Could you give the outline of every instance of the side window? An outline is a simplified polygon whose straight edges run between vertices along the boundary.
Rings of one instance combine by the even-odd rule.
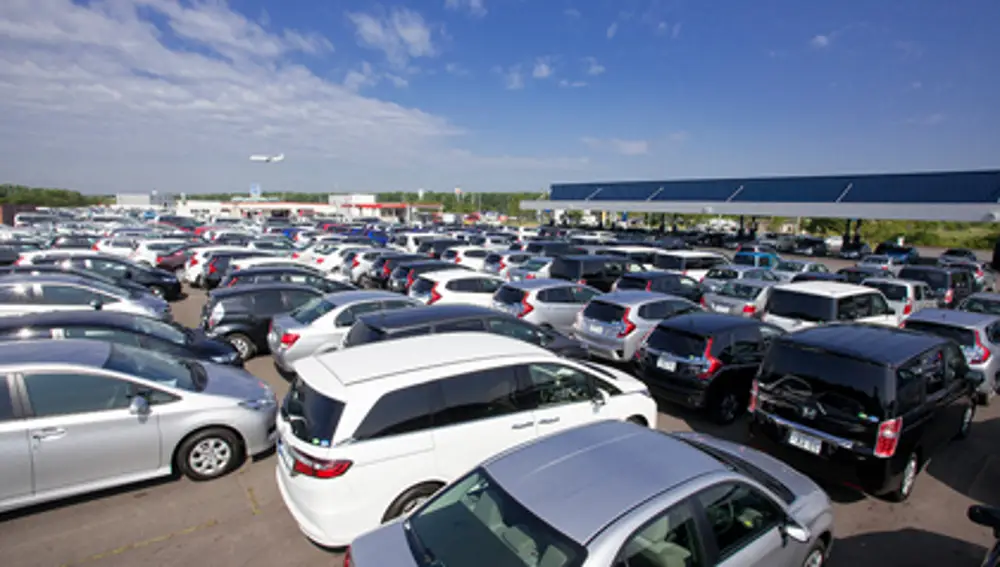
[[[943,356],[942,351],[935,349],[920,356],[914,369],[918,376],[924,376],[926,381],[926,394],[932,395],[944,390],[946,385],[946,380]]]
[[[915,301],[920,301],[924,299],[924,295],[923,286],[919,285],[912,285],[913,293],[913,297]]]
[[[881,295],[875,294],[871,294],[866,296],[870,302],[870,310],[871,316],[881,316],[890,314],[890,309],[885,299]]]
[[[130,384],[121,380],[90,374],[60,373],[32,373],[24,375],[24,381],[32,411],[35,417],[43,417],[84,413],[126,408],[128,404]]]
[[[252,295],[254,307],[254,312],[258,314],[270,315],[282,312],[284,309],[284,301],[281,291],[277,290],[263,290]]]
[[[706,567],[707,563],[702,551],[703,547],[700,543],[691,504],[687,502],[682,502],[656,517],[628,539],[619,553],[614,563],[614,567]]]
[[[96,300],[101,299],[98,295],[86,289],[68,285],[52,284],[45,284],[42,288],[41,304],[52,305],[71,305],[82,306],[87,305]]]
[[[435,425],[451,425],[512,414],[525,409],[514,402],[517,383],[515,370],[511,367],[501,367],[461,375],[440,381],[443,399],[443,408],[435,416]]]
[[[588,303],[594,297],[600,293],[596,290],[580,286],[572,288],[571,292],[574,299],[574,302],[582,305]]]
[[[731,335],[733,360],[735,364],[758,364],[761,360],[762,352],[760,336],[756,327],[748,327],[737,328]]]
[[[525,382],[518,392],[519,405],[534,408],[576,403],[592,400],[594,395],[594,387],[592,378],[587,374],[571,367],[556,363],[535,363],[524,366],[523,376]]]
[[[0,286],[0,304],[19,304],[30,303],[30,296],[28,286],[22,285],[8,285],[4,286]]]
[[[316,297],[315,295],[302,291],[286,291],[282,292],[284,300],[284,309],[290,311],[298,308]]]
[[[90,339],[103,340],[125,345],[138,347],[141,346],[138,335],[118,329],[78,326],[74,327],[68,327],[62,330],[62,338],[77,339]]]
[[[479,286],[476,278],[465,278],[449,281],[445,287],[450,291],[466,293],[474,293],[479,291]]]
[[[764,495],[746,485],[735,483],[726,483],[702,491],[697,497],[704,509],[713,533],[720,556],[720,562],[737,553],[748,544],[777,526],[783,516],[780,507]]]
[[[484,250],[470,250],[465,252],[465,256],[469,258],[484,258],[487,256],[488,252]]]
[[[426,383],[393,391],[381,397],[368,413],[353,435],[355,439],[373,439],[415,432],[430,428],[432,424],[433,406],[432,397],[437,387],[434,383]]]
[[[14,413],[13,402],[10,389],[8,383],[7,375],[0,375],[0,423],[13,420],[14,418]]]
[[[670,302],[655,302],[641,306],[638,312],[639,316],[645,319],[649,319],[654,320],[666,318],[670,312]]]
[[[482,319],[475,318],[471,319],[452,321],[439,324],[435,327],[435,333],[462,332],[470,332],[485,331],[486,329]]]
[[[388,300],[381,302],[381,309],[389,310],[406,308],[415,306],[412,302],[401,300]]]
[[[489,332],[510,337],[538,345],[542,344],[544,336],[542,333],[530,325],[511,318],[496,317],[488,319],[488,328]]]
[[[482,278],[478,280],[480,294],[481,293],[487,293],[492,294],[496,292],[499,288],[503,286],[505,282],[503,280],[488,278]]]
[[[967,359],[959,348],[954,345],[949,344],[944,347],[945,365],[944,374],[945,385],[957,379],[964,378],[968,372]]]
[[[994,344],[1000,342],[1000,322],[987,327],[986,332],[988,340]]]

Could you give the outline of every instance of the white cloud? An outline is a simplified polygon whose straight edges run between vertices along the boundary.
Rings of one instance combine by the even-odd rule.
[[[445,71],[450,74],[456,76],[467,76],[471,74],[467,69],[460,65],[456,63],[448,63],[445,67]]]
[[[537,79],[544,79],[549,77],[554,73],[550,60],[547,58],[538,58],[533,66],[532,76]]]
[[[483,0],[445,0],[445,7],[452,10],[463,10],[468,11],[473,17],[483,17],[488,13]]]
[[[617,33],[618,29],[618,23],[614,22],[607,28],[606,33],[606,38],[610,39],[614,38]]]
[[[357,13],[348,13],[348,19],[354,24],[358,42],[363,46],[382,51],[390,63],[397,67],[406,67],[411,59],[434,56],[438,53],[433,40],[432,30],[419,13],[403,8],[394,8],[387,16],[379,17],[371,14]]]
[[[830,46],[832,40],[830,35],[824,35],[820,34],[815,36],[810,40],[810,44],[813,48],[820,49],[824,49]]]
[[[648,153],[649,149],[649,143],[644,140],[625,140],[616,138],[604,139],[589,137],[584,137],[581,140],[585,145],[593,150],[600,151],[607,151],[627,156],[643,155]]]
[[[331,80],[288,58],[290,54],[329,46],[322,37],[303,30],[269,30],[228,9],[222,0],[182,4],[177,0],[92,0],[87,5],[68,0],[1,0],[0,5],[0,148],[2,177],[8,181],[102,192],[159,190],[176,192],[239,191],[258,181],[265,189],[312,190],[388,190],[413,186],[450,187],[457,178],[506,188],[542,182],[587,167],[585,159],[554,157],[478,156],[456,146],[465,132],[444,117],[356,93],[380,75],[370,63]],[[253,168],[245,159],[253,152],[284,152],[289,158],[279,167]],[[429,52],[413,40],[401,48],[408,56]],[[401,85],[400,74],[380,76],[389,83]],[[510,175],[497,182],[498,170]]]
[[[397,88],[405,88],[409,86],[409,81],[402,77],[395,75],[387,73],[384,77],[390,82]]]
[[[493,70],[502,76],[505,88],[508,90],[519,90],[524,88],[524,78],[521,65],[514,65],[505,69],[497,67]]]
[[[566,79],[559,80],[559,87],[570,88],[579,88],[586,87],[587,83],[584,81],[570,81]]]
[[[592,57],[585,57],[583,60],[587,67],[586,71],[588,75],[595,76],[603,74],[606,70],[604,66],[600,64],[596,58]]]
[[[563,11],[565,16],[572,18],[580,18],[582,15],[580,11],[574,8],[568,8]]]

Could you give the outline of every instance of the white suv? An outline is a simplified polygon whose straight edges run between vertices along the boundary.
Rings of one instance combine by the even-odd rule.
[[[901,314],[896,314],[882,293],[876,289],[865,286],[838,282],[806,281],[773,286],[764,311],[763,320],[790,332],[831,322],[852,322],[891,326],[898,326]]]
[[[282,498],[304,535],[322,546],[346,546],[354,537],[409,511],[440,488],[490,456],[550,433],[605,419],[627,420],[652,427],[656,424],[657,407],[644,384],[620,370],[565,359],[539,347],[515,339],[481,333],[452,333],[373,343],[300,360],[293,365],[298,376],[283,403],[277,423],[279,435],[276,477]]]
[[[504,279],[497,276],[475,272],[465,269],[450,269],[426,273],[421,275],[410,288],[408,295],[428,305],[463,304],[468,304],[486,307],[492,307],[494,294],[505,283]]]

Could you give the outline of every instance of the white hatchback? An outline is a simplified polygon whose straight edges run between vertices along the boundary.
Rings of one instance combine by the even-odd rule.
[[[462,304],[468,304],[486,307],[492,307],[494,294],[505,283],[504,279],[497,276],[470,271],[466,269],[450,269],[440,271],[425,273],[420,276],[409,289],[409,296],[429,305]]]
[[[515,339],[482,333],[453,333],[379,342],[300,360],[293,365],[298,376],[283,403],[277,423],[279,436],[276,478],[284,502],[304,534],[323,547],[347,546],[356,536],[409,511],[440,488],[489,457],[542,436],[605,419],[628,420],[651,428],[656,424],[657,407],[644,383],[617,369],[565,359],[539,347]]]
[[[898,326],[902,314],[897,314],[879,290],[865,286],[838,282],[806,281],[773,286],[766,304],[762,320],[790,332],[832,322],[849,323],[853,322],[889,326]]]

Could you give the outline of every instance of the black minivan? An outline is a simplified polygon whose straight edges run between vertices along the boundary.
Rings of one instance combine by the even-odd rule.
[[[582,255],[556,256],[549,269],[550,278],[572,281],[593,287],[603,292],[610,292],[612,287],[619,278],[628,273],[641,272],[643,267],[631,260],[618,256]]]
[[[919,266],[906,266],[898,274],[899,279],[915,280],[927,283],[934,292],[938,301],[939,307],[948,308],[954,307],[967,297],[976,291],[973,275],[964,269],[933,266]]]
[[[970,371],[959,345],[945,338],[895,328],[856,324],[833,324],[786,334],[773,340],[750,391],[750,444],[789,463],[807,473],[895,501],[903,501],[910,496],[916,476],[934,453],[953,439],[968,435],[975,412],[975,391],[983,377]]]

